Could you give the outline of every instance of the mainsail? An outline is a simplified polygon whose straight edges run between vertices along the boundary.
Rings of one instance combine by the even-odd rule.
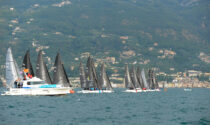
[[[141,74],[144,86],[146,89],[149,89],[149,85],[148,84],[145,76],[145,72],[144,69],[142,69]]]
[[[68,84],[67,83],[66,87],[72,87],[71,83],[68,78],[68,76],[65,69],[63,63],[62,66],[64,73],[66,79]]]
[[[134,89],[135,89],[135,87],[131,80],[130,74],[129,71],[128,65],[126,65],[125,68],[125,77],[124,75],[125,88]]]
[[[26,53],[27,54],[25,54],[22,66],[24,69],[28,69],[30,74],[33,76],[34,76],[34,73],[32,65],[30,59],[30,53],[28,49]]]
[[[151,89],[155,89],[155,86],[153,78],[153,70],[149,69],[148,74],[149,79],[148,77],[149,85],[150,90]]]
[[[104,89],[104,88],[108,89],[112,89],[112,87],[109,79],[106,72],[105,66],[106,65],[102,64],[101,69],[100,80],[101,88]]]
[[[79,70],[80,74],[80,80],[81,88],[86,89],[88,89],[89,88],[88,83],[87,81],[85,72],[82,62],[80,62]]]
[[[86,71],[86,75],[89,87],[90,88],[94,88],[101,89],[101,87],[99,83],[98,77],[95,67],[93,59],[90,57],[89,57],[87,61],[86,67],[87,65],[86,69],[87,67]]]
[[[140,69],[140,67],[138,67],[137,70],[137,78],[140,85],[142,89],[145,88],[142,77]]]
[[[157,89],[159,89],[159,85],[157,80],[156,77],[154,70],[153,72],[153,76],[152,76],[154,84],[154,88]]]
[[[19,78],[21,79],[20,71],[19,70],[16,62],[13,57],[12,53],[11,48],[8,48],[6,58],[6,79],[7,87],[10,88],[14,88],[14,84],[15,80],[17,80]]]
[[[133,84],[134,84],[135,88],[141,88],[141,87],[138,81],[135,68],[133,65],[132,68],[130,72],[130,76]]]
[[[36,69],[36,76],[41,79],[45,81],[46,83],[51,84],[52,84],[52,83],[49,73],[47,69],[47,67],[43,59],[42,52],[41,50],[38,55]]]
[[[95,85],[97,87],[95,88],[102,89],[100,84],[99,83],[98,77],[95,66],[93,59],[92,58],[91,65],[93,76],[94,80],[93,78],[94,82]]]
[[[61,58],[59,53],[57,53],[57,54],[54,66],[53,77],[53,83],[56,84],[60,84],[64,86],[65,87],[70,87],[70,84],[66,73],[63,65],[61,61]]]
[[[94,84],[94,80],[92,68],[91,61],[92,60],[90,56],[87,61],[86,68],[86,76],[88,84],[88,87],[91,88],[96,88],[96,85]]]

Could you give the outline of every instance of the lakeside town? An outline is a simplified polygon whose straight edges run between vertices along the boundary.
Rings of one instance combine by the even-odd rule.
[[[165,77],[165,80],[160,80],[158,81],[160,89],[161,88],[165,87],[168,88],[210,88],[210,82],[209,84],[210,78],[210,73],[204,73],[200,71],[192,70],[188,70],[185,72],[180,72],[172,74],[167,74],[163,72],[158,72],[156,73],[156,77]],[[110,75],[110,79],[111,83],[114,88],[123,88],[124,86],[123,81],[124,83],[124,77],[116,72],[116,73]],[[70,80],[72,85],[75,87],[80,87],[80,78],[78,77],[69,77]],[[6,82],[5,77],[4,75],[0,75],[0,84],[1,82],[3,86],[6,86]],[[205,77],[206,80],[199,80],[198,77]],[[169,81],[167,81],[167,77],[168,79],[169,77],[173,80]],[[117,70],[113,68],[113,70],[117,71]],[[2,70],[2,67],[1,68]]]

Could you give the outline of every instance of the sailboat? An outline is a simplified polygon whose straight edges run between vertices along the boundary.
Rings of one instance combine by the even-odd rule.
[[[141,76],[144,87],[146,90],[143,91],[149,91],[150,89],[147,81],[146,78],[144,69],[142,69],[141,74]]]
[[[136,92],[134,93],[138,92],[138,91],[135,86],[131,79],[130,72],[129,71],[128,64],[126,64],[125,69],[124,83],[126,90],[123,92]]]
[[[138,91],[138,92],[142,92],[143,87],[140,83],[138,79],[136,71],[134,66],[133,65],[131,71],[130,69],[130,74],[131,80],[135,87]]]
[[[144,74],[144,68],[141,73],[140,67],[137,68],[137,69],[137,78],[140,85],[142,89],[142,92],[146,92],[148,90],[148,86],[146,81],[145,83],[142,76],[142,74],[146,75]],[[145,77],[146,76],[144,76],[144,77]],[[142,73],[142,72],[143,72],[143,73]]]
[[[160,91],[158,83],[156,79],[154,71],[151,69],[149,69],[148,74],[149,79],[148,77],[150,91]]]
[[[53,73],[53,84],[60,85],[63,87],[70,88],[72,87],[67,75],[66,71],[62,62],[61,63],[61,58],[60,53],[57,53],[57,55],[55,61]]]
[[[24,69],[23,75],[24,77],[21,75],[15,60],[14,60],[11,49],[9,48],[7,52],[6,59],[6,73],[7,87],[8,91],[6,91],[1,95],[65,95],[72,92],[71,91],[69,88],[53,84],[49,84],[47,83],[43,80],[39,78],[32,76],[32,77],[28,74],[30,73],[34,75],[33,73],[32,66],[30,60],[29,51],[27,51],[25,58],[24,56],[23,67],[31,68],[29,69]],[[39,72],[44,72],[45,69],[44,68],[40,68],[40,65],[45,64],[41,61],[38,60],[43,56],[39,56],[37,62],[40,63],[36,65],[41,69],[36,71],[39,75]]]
[[[109,93],[113,92],[113,89],[111,83],[107,74],[106,71],[104,63],[101,65],[101,67],[100,82],[103,94],[104,93]]]
[[[36,77],[37,77],[45,81],[46,83],[51,84],[52,84],[52,81],[50,77],[49,73],[47,69],[47,67],[43,59],[42,51],[40,51],[38,55],[36,69]]]

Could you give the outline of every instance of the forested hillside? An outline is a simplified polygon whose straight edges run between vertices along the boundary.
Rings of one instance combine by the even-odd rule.
[[[123,67],[125,63],[131,63],[145,67],[157,67],[159,71],[170,72],[184,71],[190,69],[200,70],[208,73],[210,65],[210,25],[209,13],[210,11],[210,2],[207,0],[69,0],[6,0],[0,0],[0,64],[4,66],[6,50],[9,46],[13,49],[14,56],[21,66],[23,56],[27,49],[30,49],[34,67],[38,50],[43,50],[49,64],[49,68],[53,65],[54,59],[57,52],[61,53],[64,64],[70,76],[77,76],[79,61],[85,62],[87,58],[82,58],[81,53],[89,52],[95,59],[104,59],[108,57],[115,57],[115,64],[109,63],[107,67]],[[3,66],[1,66],[1,72],[3,72]],[[109,73],[113,71],[109,68]]]

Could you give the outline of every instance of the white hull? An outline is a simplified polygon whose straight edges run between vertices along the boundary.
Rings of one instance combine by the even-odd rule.
[[[123,92],[131,93],[135,93],[144,92],[142,90],[138,89],[134,90],[126,90]]]
[[[115,91],[112,90],[80,90],[82,91],[77,91],[77,93],[111,93]]]
[[[184,91],[192,91],[192,89],[190,88],[185,88]]]
[[[48,96],[53,95],[65,95],[69,93],[71,93],[69,92],[73,89],[62,87],[64,88],[31,88],[33,89],[29,88],[30,89],[22,88],[12,88],[8,90],[10,91],[4,91],[6,92],[1,95],[5,95],[50,95]]]
[[[136,90],[130,90],[128,89],[123,92],[132,93],[134,93],[147,92],[160,91],[160,89],[150,90],[151,89],[147,90],[142,90],[137,88]]]

